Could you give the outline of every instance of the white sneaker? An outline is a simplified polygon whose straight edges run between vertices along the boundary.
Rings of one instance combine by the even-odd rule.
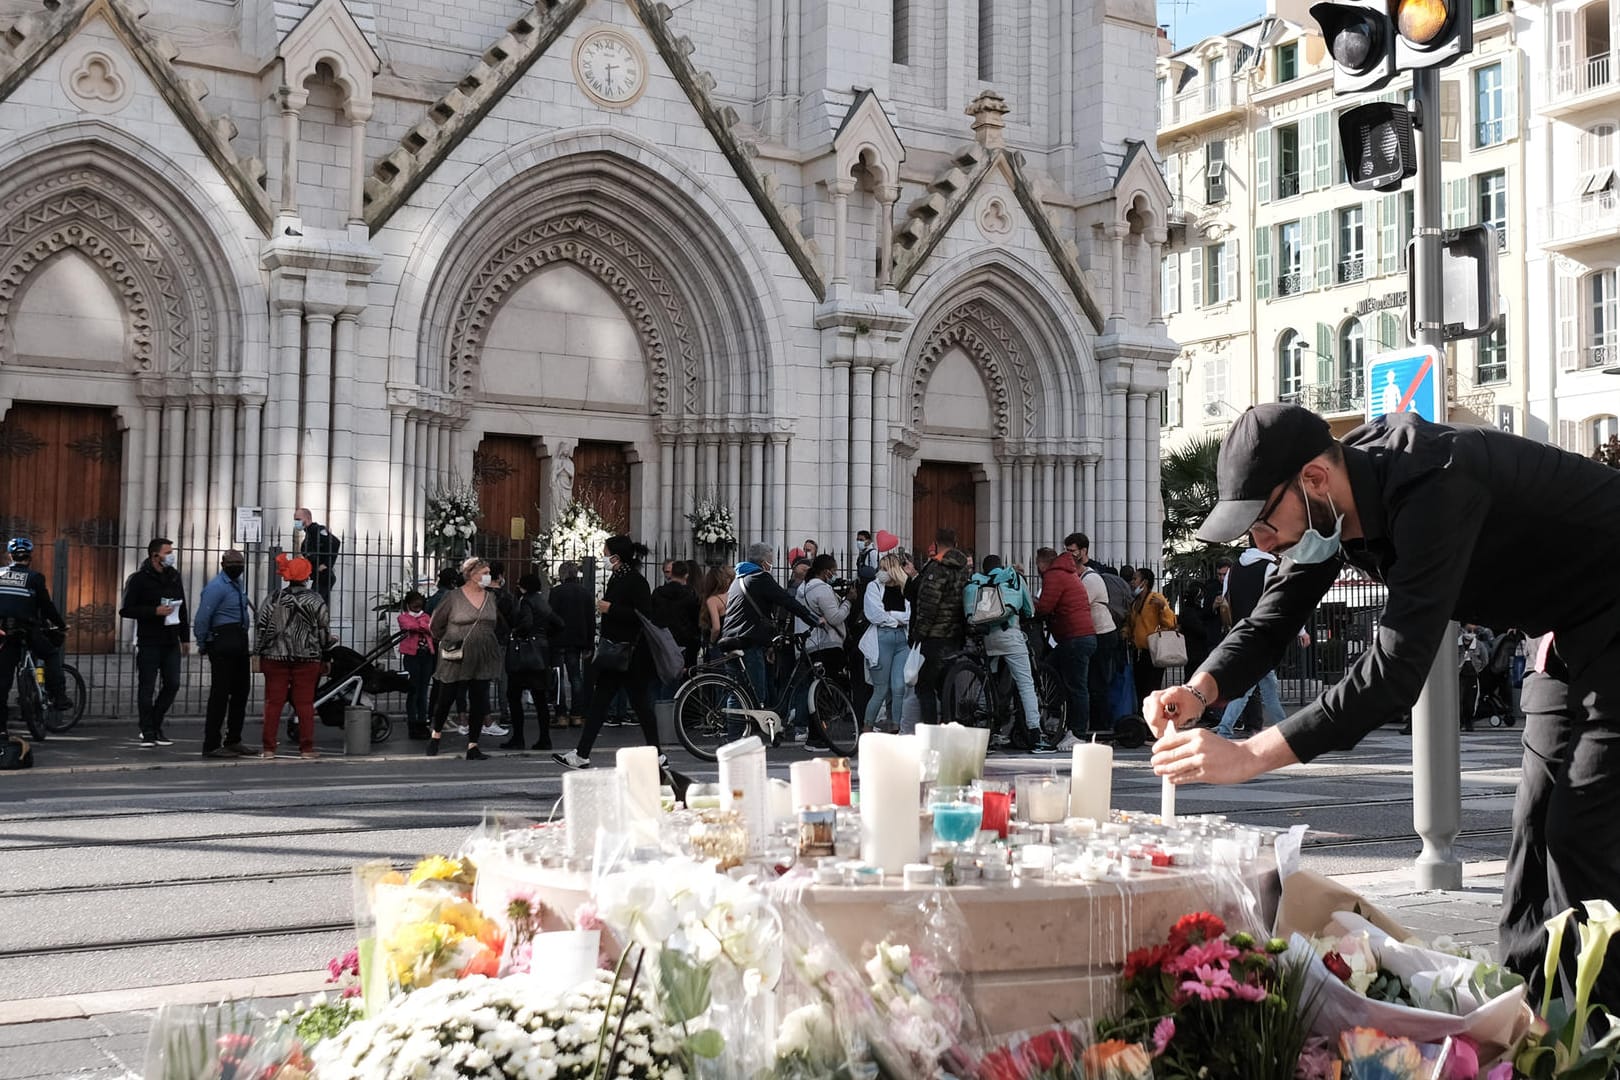
[[[1056,748],[1060,752],[1069,751],[1075,746],[1080,744],[1080,740],[1071,732],[1067,732]]]
[[[464,736],[469,733],[469,728],[467,724],[453,721],[445,724],[445,730],[451,734]]]
[[[552,757],[554,761],[566,768],[578,770],[591,768],[590,760],[579,755],[574,751],[569,751],[565,753],[554,753]]]
[[[507,737],[510,733],[510,728],[504,724],[494,723],[488,723],[482,729],[483,733],[495,738],[502,738]]]

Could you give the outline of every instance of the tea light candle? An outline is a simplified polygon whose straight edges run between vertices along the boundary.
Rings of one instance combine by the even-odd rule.
[[[1050,845],[1042,844],[1030,844],[1023,846],[1020,853],[1021,865],[1025,869],[1034,868],[1042,871],[1049,870],[1053,862],[1054,851]]]
[[[848,758],[833,758],[828,760],[831,788],[831,801],[835,806],[850,807],[852,802],[851,795],[851,774]]]
[[[1068,813],[1071,817],[1107,820],[1111,805],[1111,777],[1113,765],[1113,747],[1094,743],[1082,743],[1075,746],[1072,751],[1070,804]]]
[[[937,884],[938,874],[935,867],[930,864],[907,864],[903,869],[902,878],[904,889],[931,888]]]
[[[1173,827],[1176,823],[1176,797],[1175,786],[1169,776],[1164,776],[1161,782],[1161,805],[1160,818],[1164,825]],[[1176,734],[1175,725],[1171,722],[1166,724],[1165,738],[1172,738]]]
[[[762,850],[764,842],[773,829],[766,759],[764,744],[757,736],[748,736],[719,748],[716,753],[722,809],[738,813],[748,833],[750,854]]]
[[[905,866],[916,861],[921,845],[921,794],[919,756],[913,737],[870,732],[860,736],[859,746],[860,806],[863,860],[882,873],[901,874]]]
[[[830,763],[824,757],[796,763],[790,764],[790,777],[793,808],[832,805],[833,801]]]
[[[786,823],[790,824],[796,820],[796,809],[793,802],[791,788],[789,782],[773,777],[768,779],[767,800],[772,826],[779,828]]]
[[[1070,799],[1066,783],[1056,776],[1029,776],[1018,778],[1018,808],[1020,816],[1023,820],[1034,823],[1053,823],[1062,821],[1067,814]]]
[[[649,746],[620,748],[616,753],[615,768],[623,784],[625,826],[638,843],[657,843],[662,809],[661,790],[657,748]]]

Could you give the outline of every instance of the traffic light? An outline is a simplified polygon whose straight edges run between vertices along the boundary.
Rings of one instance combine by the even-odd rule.
[[[1335,63],[1334,90],[1338,95],[1380,89],[1391,79],[1395,72],[1395,56],[1394,27],[1390,20],[1388,0],[1332,0],[1314,4],[1309,11],[1321,28],[1327,48]]]
[[[1395,42],[1395,68],[1400,71],[1445,66],[1472,51],[1472,0],[1394,0]]]
[[[1398,191],[1404,180],[1417,174],[1417,163],[1411,114],[1404,104],[1375,101],[1344,111],[1339,118],[1340,140],[1348,181],[1355,190]]]

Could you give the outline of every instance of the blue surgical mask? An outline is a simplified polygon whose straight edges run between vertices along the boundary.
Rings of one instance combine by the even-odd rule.
[[[174,568],[177,563],[177,553],[171,552],[162,556],[162,563],[165,567]]]
[[[1335,514],[1335,524],[1331,536],[1323,535],[1311,523],[1297,543],[1277,554],[1297,564],[1310,565],[1325,563],[1340,553],[1344,515],[1338,513],[1330,495],[1328,499],[1331,511]],[[1306,499],[1307,515],[1309,519],[1309,501],[1301,483],[1302,497]]]

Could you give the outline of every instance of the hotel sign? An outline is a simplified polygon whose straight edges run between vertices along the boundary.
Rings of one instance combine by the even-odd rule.
[[[1386,294],[1380,297],[1363,299],[1356,305],[1355,314],[1359,316],[1364,316],[1372,312],[1405,307],[1408,301],[1408,294],[1406,290]]]

